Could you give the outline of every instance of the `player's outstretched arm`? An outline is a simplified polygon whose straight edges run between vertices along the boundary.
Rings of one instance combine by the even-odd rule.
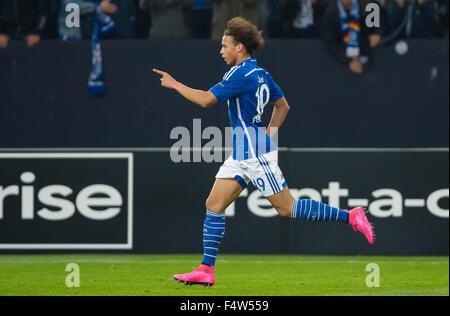
[[[283,97],[278,100],[274,102],[273,101],[274,107],[272,115],[271,120],[267,128],[267,132],[270,137],[273,137],[275,133],[276,135],[277,129],[281,127],[285,120],[288,112],[290,108],[287,101],[285,97]]]
[[[211,106],[218,102],[217,98],[209,91],[204,91],[191,88],[177,81],[169,74],[165,72],[155,69],[152,70],[161,76],[161,86],[167,88],[176,90],[177,92],[190,101],[199,105],[204,108],[210,107]]]

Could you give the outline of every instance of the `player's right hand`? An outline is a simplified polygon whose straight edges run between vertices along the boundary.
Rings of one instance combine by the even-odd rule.
[[[177,82],[171,75],[167,73],[157,69],[153,69],[153,73],[154,72],[162,76],[160,80],[161,80],[161,86],[167,88],[171,89],[175,89]]]

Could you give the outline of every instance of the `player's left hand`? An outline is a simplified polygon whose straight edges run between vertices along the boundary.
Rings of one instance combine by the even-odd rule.
[[[165,72],[161,71],[157,69],[153,69],[154,72],[162,76],[160,80],[161,80],[161,86],[167,88],[171,89],[175,89],[177,82],[171,75]]]

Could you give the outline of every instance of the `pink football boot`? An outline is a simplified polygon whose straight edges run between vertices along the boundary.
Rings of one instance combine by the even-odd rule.
[[[214,266],[210,266],[202,264],[197,268],[192,268],[196,271],[186,274],[178,275],[174,275],[174,279],[180,282],[182,282],[188,285],[197,284],[201,284],[205,287],[209,286],[210,287],[215,283]]]
[[[355,232],[358,231],[362,233],[367,239],[370,244],[374,244],[374,236],[373,227],[369,222],[367,219],[366,215],[367,211],[360,207],[353,209],[348,212],[349,216],[349,224],[352,225]]]

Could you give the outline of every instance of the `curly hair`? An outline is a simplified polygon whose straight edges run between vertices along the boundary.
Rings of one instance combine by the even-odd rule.
[[[227,28],[224,32],[224,36],[229,36],[233,37],[235,44],[242,43],[245,47],[247,51],[251,56],[254,51],[263,47],[264,43],[263,32],[258,30],[258,29],[254,24],[247,20],[241,17],[236,17],[227,22]]]

